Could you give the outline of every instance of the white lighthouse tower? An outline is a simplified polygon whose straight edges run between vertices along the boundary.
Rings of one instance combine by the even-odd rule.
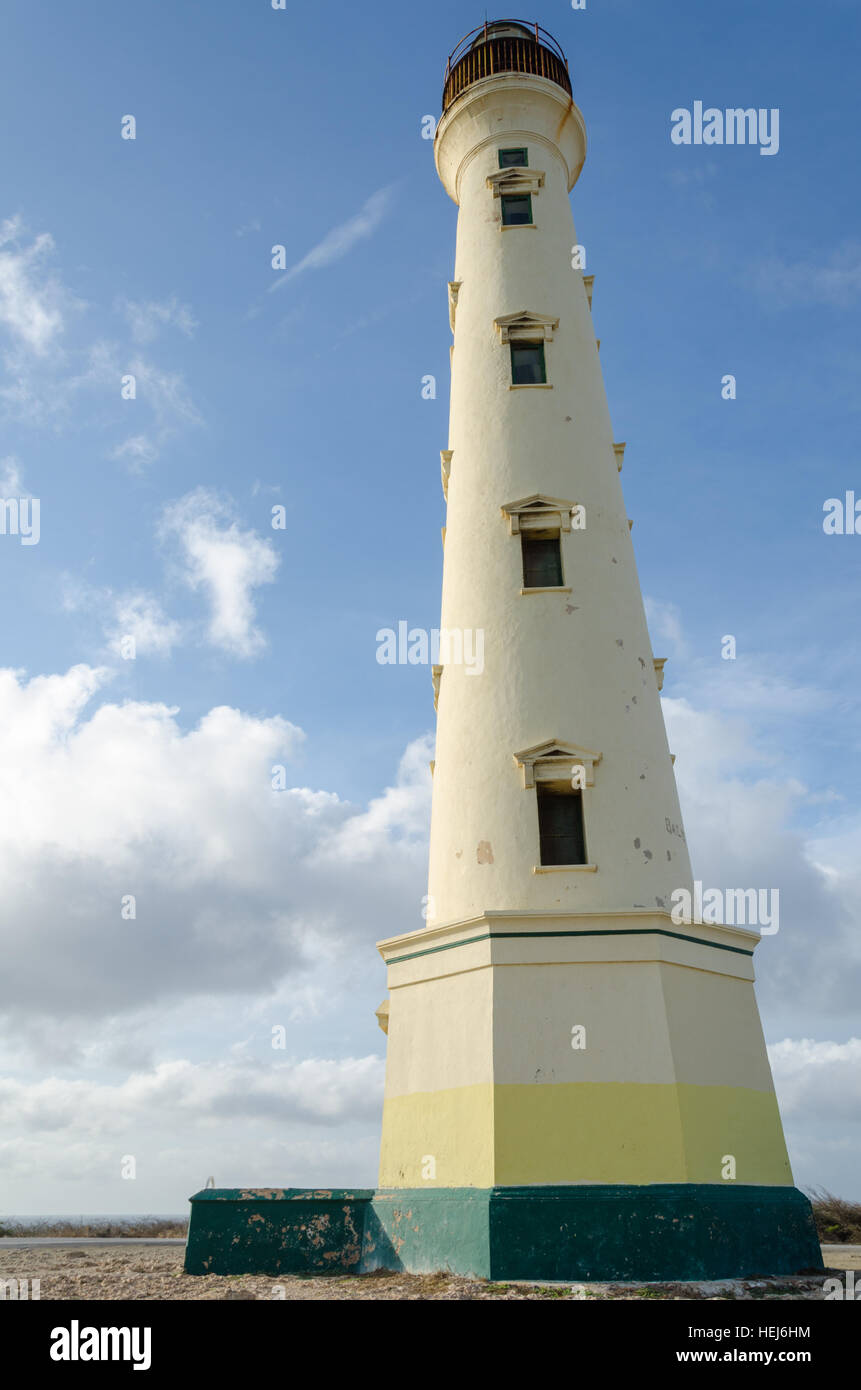
[[[434,150],[439,178],[460,211],[449,310],[453,334],[450,434],[441,462],[446,500],[440,664],[433,669],[438,711],[426,925],[380,943],[389,979],[387,1075],[380,1176],[365,1262],[509,1277],[676,1278],[786,1272],[820,1263],[808,1202],[793,1186],[752,984],[756,933],[734,926],[675,923],[670,916],[674,890],[691,888],[691,870],[660,702],[663,663],[652,655],[620,476],[625,446],[614,440],[591,313],[592,287],[568,199],[583,167],[587,139],[563,52],[538,25],[507,21],[483,25],[450,58]]]

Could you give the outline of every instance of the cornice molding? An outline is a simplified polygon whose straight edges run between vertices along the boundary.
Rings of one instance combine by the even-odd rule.
[[[538,781],[570,781],[572,765],[578,765],[584,767],[586,786],[594,786],[594,768],[601,761],[602,753],[557,739],[551,739],[512,755],[522,771],[524,789],[533,788]]]
[[[488,176],[486,180],[487,187],[492,190],[494,198],[498,198],[503,194],[538,194],[545,181],[545,172],[524,166],[513,166],[498,170]]]
[[[533,495],[505,504],[501,508],[501,513],[509,521],[510,535],[516,535],[525,530],[545,529],[557,527],[564,532],[570,532],[572,510],[577,504],[566,499],[561,499],[541,494]]]
[[[525,309],[512,314],[499,316],[493,321],[503,344],[520,341],[534,342],[539,341],[551,341],[559,323],[558,317],[549,316]]]

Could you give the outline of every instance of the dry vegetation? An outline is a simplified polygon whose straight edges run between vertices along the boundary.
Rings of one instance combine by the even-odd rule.
[[[75,1219],[49,1218],[24,1222],[8,1217],[0,1219],[0,1237],[39,1237],[72,1238],[76,1237],[107,1238],[186,1238],[188,1221],[130,1217],[122,1221],[96,1218],[85,1224]]]
[[[824,1190],[813,1189],[808,1192],[813,1207],[819,1239],[824,1244],[861,1244],[861,1202],[853,1202],[841,1199]]]

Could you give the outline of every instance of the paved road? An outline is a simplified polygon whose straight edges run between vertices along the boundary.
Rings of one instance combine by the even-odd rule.
[[[846,1270],[861,1270],[861,1245],[842,1244],[822,1245],[823,1261],[827,1267]]]
[[[68,1237],[0,1237],[0,1249],[31,1248],[35,1247],[68,1248],[78,1248],[84,1246],[102,1247],[123,1246],[156,1246],[185,1245],[185,1238],[145,1238],[123,1237],[118,1238]]]

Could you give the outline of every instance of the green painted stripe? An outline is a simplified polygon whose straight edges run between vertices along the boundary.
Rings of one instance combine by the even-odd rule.
[[[586,1184],[454,1189],[379,1189],[367,1212],[361,1272],[383,1269],[421,1273],[441,1271],[494,1280],[698,1281],[822,1271],[822,1258],[809,1200],[794,1187],[693,1184]]]
[[[521,932],[491,932],[481,936],[418,951],[389,960],[385,964],[390,965],[467,945],[495,939],[518,938],[543,938],[605,936],[660,935],[685,941],[698,945],[751,957],[754,951],[718,943],[711,942],[662,929],[604,929],[591,931]]]

